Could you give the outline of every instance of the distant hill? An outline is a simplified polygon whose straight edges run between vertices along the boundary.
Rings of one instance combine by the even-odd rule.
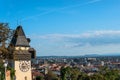
[[[98,54],[87,54],[83,56],[90,57],[102,56]]]
[[[120,56],[120,54],[116,53],[111,53],[107,54],[88,54],[80,56],[37,56],[37,58],[73,58],[86,57],[96,57],[109,56]]]

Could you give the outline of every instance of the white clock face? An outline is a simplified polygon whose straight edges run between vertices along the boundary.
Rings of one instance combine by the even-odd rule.
[[[30,61],[20,61],[19,66],[19,67],[21,71],[26,72],[30,69]]]

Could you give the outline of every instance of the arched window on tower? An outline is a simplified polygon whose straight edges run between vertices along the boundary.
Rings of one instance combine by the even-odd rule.
[[[27,76],[25,76],[25,80],[27,80]]]

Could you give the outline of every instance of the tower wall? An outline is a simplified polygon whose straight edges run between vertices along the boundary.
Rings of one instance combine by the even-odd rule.
[[[24,72],[25,71],[21,71],[20,68],[20,61],[14,61],[15,76],[17,77],[15,77],[16,79],[14,80],[32,80],[31,71],[31,66],[29,66],[29,70]],[[31,61],[29,60],[30,65],[31,65]]]

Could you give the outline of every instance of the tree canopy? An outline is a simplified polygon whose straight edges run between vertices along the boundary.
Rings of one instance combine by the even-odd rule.
[[[12,28],[11,30],[10,28],[8,24],[9,23],[0,23],[0,58],[6,58],[8,52],[7,47],[9,42],[10,42],[13,32]]]
[[[77,68],[66,67],[62,67],[61,70],[61,80],[120,80],[120,71],[116,69],[111,70],[111,69],[106,68],[108,67],[103,67],[100,69],[101,70],[97,72],[92,75],[88,75],[88,73],[82,72]]]

